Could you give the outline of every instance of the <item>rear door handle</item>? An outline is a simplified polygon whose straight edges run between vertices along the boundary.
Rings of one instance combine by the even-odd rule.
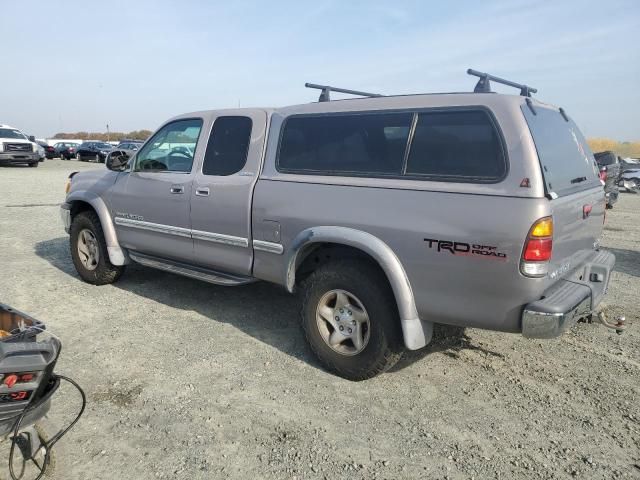
[[[196,188],[195,194],[198,196],[209,196],[210,194],[210,189],[207,187],[203,187],[199,188]]]
[[[170,192],[173,194],[183,194],[184,192],[184,186],[180,185],[172,185],[170,189]]]

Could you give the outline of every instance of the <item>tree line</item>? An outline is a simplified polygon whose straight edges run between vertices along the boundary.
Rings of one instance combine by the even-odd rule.
[[[84,131],[72,133],[61,132],[54,135],[53,139],[77,139],[86,140],[109,141],[119,141],[124,139],[145,140],[153,133],[152,131],[143,129],[129,132],[128,133],[122,132],[111,132],[107,133],[93,132],[86,132]]]
[[[621,142],[606,138],[591,138],[587,140],[589,146],[594,153],[605,151],[612,151],[622,157],[640,158],[640,142]]]

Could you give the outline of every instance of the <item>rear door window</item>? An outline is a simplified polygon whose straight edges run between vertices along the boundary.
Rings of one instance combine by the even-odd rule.
[[[223,116],[215,120],[207,146],[202,173],[205,175],[228,176],[240,171],[245,167],[251,138],[252,122],[251,118],[242,116]]]
[[[401,113],[386,113],[371,112],[354,114],[337,114],[313,116],[292,116],[287,119],[282,132],[277,166],[279,171],[329,175],[361,176],[366,175],[378,176],[402,174],[404,155],[413,115],[411,112]]]
[[[576,125],[570,118],[568,122],[558,110],[537,105],[533,106],[535,114],[528,105],[523,105],[522,109],[534,141],[548,192],[561,196],[567,195],[601,185],[594,156],[589,148],[585,139]]]
[[[471,110],[469,111],[436,111],[419,113],[407,163],[406,174],[411,175],[427,176],[434,180],[443,180],[463,182],[496,182],[506,175],[507,165],[501,141],[496,128],[489,114],[482,110]]]

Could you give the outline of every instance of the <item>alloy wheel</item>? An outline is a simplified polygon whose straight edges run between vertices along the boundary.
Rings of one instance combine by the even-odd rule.
[[[100,258],[99,245],[94,233],[88,229],[83,229],[78,233],[77,249],[79,258],[84,268],[91,271],[96,269]]]
[[[369,316],[361,301],[353,294],[345,290],[335,289],[326,293],[320,298],[316,311],[316,321],[319,333],[327,345],[335,352],[344,355],[351,356],[359,354],[365,349],[370,337],[370,321]]]

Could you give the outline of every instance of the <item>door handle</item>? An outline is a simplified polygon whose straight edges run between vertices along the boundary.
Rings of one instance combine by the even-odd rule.
[[[210,189],[207,187],[202,187],[200,188],[196,188],[195,194],[197,195],[195,196],[209,196],[210,192]]]
[[[170,189],[170,192],[173,194],[183,194],[184,192],[184,187],[181,185],[172,185]]]

